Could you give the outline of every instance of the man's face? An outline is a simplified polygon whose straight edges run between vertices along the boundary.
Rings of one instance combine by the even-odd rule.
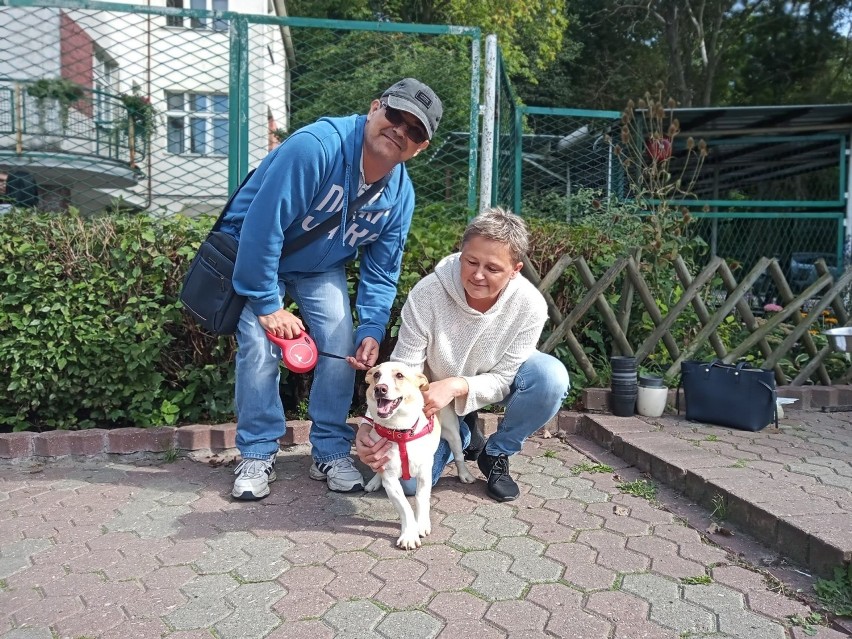
[[[382,101],[374,100],[369,111],[364,137],[365,151],[385,161],[395,164],[405,162],[429,146],[429,142],[422,124],[416,116],[405,111],[393,109]],[[412,138],[424,140],[418,144]]]

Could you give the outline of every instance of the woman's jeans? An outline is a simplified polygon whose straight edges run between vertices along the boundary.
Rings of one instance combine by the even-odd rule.
[[[286,431],[284,410],[279,391],[281,349],[269,341],[255,314],[246,304],[239,321],[236,334],[237,343],[235,399],[237,419],[236,444],[243,458],[266,459],[278,451],[280,439]],[[345,356],[354,355],[352,314],[345,272],[342,268],[334,272],[291,275],[284,279],[286,290],[299,307],[301,318],[320,351]],[[350,455],[354,431],[346,422],[353,395],[355,372],[345,361],[321,356],[316,366],[310,392],[308,413],[312,423],[310,433],[313,459],[317,462],[327,462]]]
[[[527,438],[546,424],[559,410],[570,388],[569,374],[563,364],[555,357],[536,351],[521,366],[510,388],[509,395],[499,404],[505,406],[505,412],[497,431],[488,438],[485,448],[487,454],[495,456],[502,454],[509,456],[519,452]],[[453,461],[453,456],[446,441],[441,439],[434,458],[432,483],[435,485],[449,462]],[[469,445],[471,435],[467,425],[460,416],[459,425],[464,448]],[[414,479],[401,481],[406,494],[414,494],[416,483]]]

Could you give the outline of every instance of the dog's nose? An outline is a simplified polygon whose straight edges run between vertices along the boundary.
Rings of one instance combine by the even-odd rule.
[[[386,395],[388,390],[387,385],[383,384],[377,384],[375,387],[375,393],[376,397],[382,397]]]

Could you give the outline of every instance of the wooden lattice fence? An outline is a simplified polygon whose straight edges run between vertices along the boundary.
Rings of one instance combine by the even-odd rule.
[[[640,364],[662,344],[670,359],[663,372],[669,376],[679,375],[681,362],[694,357],[705,345],[709,345],[716,357],[728,363],[736,361],[757,346],[762,357],[761,367],[774,370],[778,385],[827,384],[840,381],[847,382],[852,373],[847,355],[844,374],[833,381],[824,363],[833,351],[830,339],[822,348],[817,346],[812,333],[820,332],[823,313],[829,309],[837,326],[850,326],[850,317],[843,300],[852,279],[852,268],[836,280],[822,259],[815,264],[817,279],[796,296],[776,259],[763,257],[738,283],[729,265],[718,256],[694,277],[683,260],[677,256],[671,266],[684,291],[664,315],[652,290],[641,273],[638,254],[617,259],[597,280],[584,257],[562,256],[543,277],[526,258],[523,274],[536,285],[547,300],[552,330],[539,349],[550,353],[559,345],[565,345],[588,380],[593,382],[600,377],[575,331],[594,307],[610,335],[614,353],[635,356]],[[768,274],[776,288],[780,310],[759,321],[748,299],[753,286],[764,273]],[[566,313],[555,303],[551,291],[570,268],[574,270],[587,291]],[[686,343],[678,344],[670,329],[690,305],[701,327]],[[656,327],[635,346],[629,334],[630,314],[637,308],[644,309]],[[747,330],[747,336],[731,348],[727,348],[717,330],[731,315]],[[808,354],[808,360],[791,379],[783,370],[779,362],[799,345]],[[792,327],[773,349],[768,337],[783,324]],[[612,307],[605,294],[620,287],[618,308]],[[725,292],[710,290],[711,283],[721,280]]]

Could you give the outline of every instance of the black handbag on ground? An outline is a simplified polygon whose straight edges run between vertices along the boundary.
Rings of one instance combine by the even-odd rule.
[[[233,287],[232,279],[238,248],[238,240],[220,229],[225,213],[236,195],[255,171],[251,170],[229,198],[208,236],[201,244],[189,267],[183,282],[179,298],[187,312],[206,330],[217,335],[230,335],[235,333],[246,298],[237,294]],[[302,248],[339,224],[339,217],[333,213],[329,218],[298,238],[282,252],[282,256],[290,254]],[[387,184],[390,175],[386,175],[350,204],[347,224],[351,222],[359,209]]]
[[[746,363],[728,364],[716,360],[712,362],[684,361],[681,365],[681,380],[679,386],[683,387],[686,406],[685,412],[687,420],[712,424],[748,431],[759,431],[774,421],[777,428],[776,385],[773,371],[752,367]]]

